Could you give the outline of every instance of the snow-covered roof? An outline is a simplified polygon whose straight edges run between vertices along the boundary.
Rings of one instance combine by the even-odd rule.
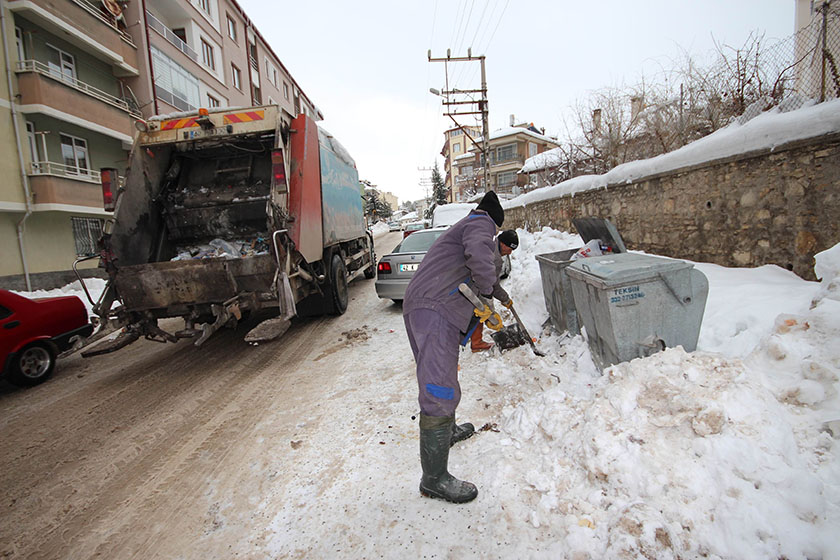
[[[557,140],[541,134],[536,133],[528,129],[520,127],[508,127],[492,131],[489,137],[491,141],[497,139],[518,134],[523,134],[545,142],[557,145],[558,141]],[[476,143],[480,144],[483,140],[483,138],[476,139]]]
[[[557,147],[538,154],[527,159],[526,160],[520,172],[523,173],[528,173],[552,167],[559,166],[562,162],[562,148]]]
[[[604,174],[578,176],[555,185],[533,190],[503,203],[503,207],[523,206],[535,202],[618,184],[630,183],[641,178],[761,149],[770,149],[792,141],[840,131],[840,98],[782,113],[778,108],[774,108],[742,124],[736,121],[724,128],[673,151],[647,159],[624,163]]]
[[[475,154],[471,152],[466,152],[454,158],[456,161],[471,158],[475,158]]]

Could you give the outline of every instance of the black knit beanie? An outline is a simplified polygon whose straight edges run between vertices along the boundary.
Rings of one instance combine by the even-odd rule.
[[[512,249],[516,249],[518,246],[518,237],[517,233],[513,230],[503,230],[498,236],[498,241],[506,245]]]
[[[504,219],[504,211],[499,201],[498,197],[494,191],[488,191],[482,199],[476,209],[486,211],[494,221],[498,227],[502,226]]]

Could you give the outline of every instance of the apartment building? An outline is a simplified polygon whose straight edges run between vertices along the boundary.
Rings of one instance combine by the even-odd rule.
[[[450,202],[458,202],[464,199],[464,194],[459,187],[464,181],[458,182],[458,168],[455,161],[473,148],[473,140],[481,137],[481,128],[474,126],[465,126],[450,129],[444,132],[445,140],[441,152],[444,159],[444,183],[448,190]]]
[[[77,258],[96,255],[96,242],[110,214],[102,209],[99,168],[115,168],[123,176],[138,119],[204,108],[276,104],[293,116],[303,112],[317,120],[324,118],[235,0],[0,0],[4,56],[0,61],[5,78],[0,86],[0,140],[8,155],[0,161],[0,171],[6,179],[0,186],[0,286],[22,289],[33,283],[39,286],[64,280]],[[96,268],[96,258],[80,264],[79,269]]]
[[[494,131],[489,135],[489,190],[494,190],[501,196],[515,196],[521,193],[527,177],[518,174],[526,159],[560,145],[556,140],[546,136],[531,123],[514,124],[511,116],[511,126]],[[477,144],[471,148],[471,157],[459,158],[457,162],[460,173],[464,178],[464,186],[470,181],[475,185],[475,192],[484,192],[488,190],[484,184],[484,156],[481,152],[482,138],[476,138]]]
[[[140,77],[140,50],[131,35],[118,24],[115,17],[100,8],[101,4],[78,0],[3,0],[2,5],[2,35],[4,54],[1,63],[5,79],[0,90],[0,141],[7,154],[1,165],[5,180],[0,185],[0,276],[31,274],[70,269],[76,256],[96,253],[95,243],[105,218],[98,169],[108,167],[124,170],[134,131],[133,121],[142,115],[128,88],[128,81]]]

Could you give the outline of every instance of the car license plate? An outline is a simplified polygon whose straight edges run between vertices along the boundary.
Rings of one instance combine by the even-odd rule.
[[[417,263],[413,263],[411,264],[401,264],[400,266],[400,270],[401,272],[405,272],[416,271],[419,265]]]

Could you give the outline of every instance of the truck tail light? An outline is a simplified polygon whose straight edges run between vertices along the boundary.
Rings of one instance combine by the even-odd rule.
[[[392,271],[391,266],[389,262],[380,262],[378,265],[377,270],[379,274],[390,274]]]
[[[116,199],[115,194],[115,187],[117,187],[118,177],[118,173],[117,169],[111,168],[104,168],[100,170],[102,191],[103,195],[103,209],[110,212],[114,211]]]
[[[272,166],[271,170],[272,176],[272,190],[276,189],[278,191],[282,193],[287,192],[287,182],[285,170],[283,151],[282,149],[272,149],[271,160]]]

